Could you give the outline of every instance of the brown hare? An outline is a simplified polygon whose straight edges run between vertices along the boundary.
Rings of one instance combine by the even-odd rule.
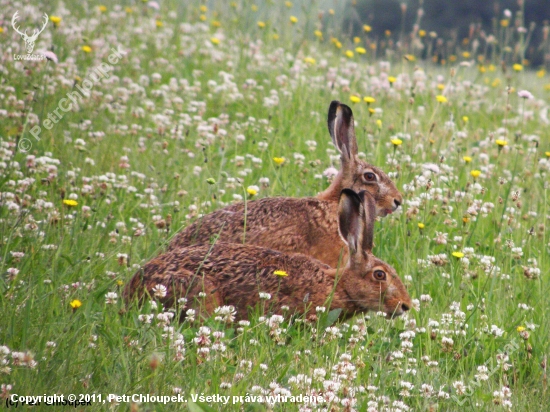
[[[368,192],[363,191],[358,194],[349,189],[343,189],[338,206],[338,232],[349,251],[349,259],[343,269],[334,269],[313,258],[297,253],[286,253],[252,245],[217,243],[213,245],[196,245],[172,250],[153,259],[134,275],[123,293],[127,301],[137,298],[141,299],[147,294],[153,295],[160,289],[167,293],[160,299],[163,304],[171,307],[178,298],[186,297],[188,307],[199,311],[201,315],[211,315],[218,306],[231,305],[236,309],[238,319],[247,318],[249,308],[254,308],[260,301],[260,292],[269,293],[272,299],[265,303],[276,313],[280,312],[282,306],[288,306],[291,312],[303,313],[320,306],[342,309],[341,317],[345,319],[356,313],[372,310],[385,312],[388,318],[400,315],[411,307],[411,299],[399,277],[391,266],[372,255],[373,231],[375,216],[375,201]]]
[[[334,144],[341,154],[341,169],[329,187],[315,198],[292,198],[286,197],[266,198],[244,203],[235,204],[211,213],[199,219],[174,237],[167,250],[198,244],[217,242],[244,243],[265,247],[283,252],[294,252],[307,254],[333,267],[345,261],[346,256],[340,257],[345,245],[338,235],[337,210],[340,193],[345,187],[357,191],[367,190],[376,200],[376,216],[385,216],[398,208],[402,201],[402,197],[392,181],[382,170],[359,159],[352,110],[347,106],[337,101],[332,101],[328,113],[328,128]]]

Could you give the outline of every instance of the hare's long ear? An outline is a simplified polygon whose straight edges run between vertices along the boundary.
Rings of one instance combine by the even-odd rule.
[[[327,124],[333,143],[342,155],[342,160],[345,162],[351,161],[358,152],[358,150],[354,127],[353,113],[350,107],[337,101],[332,101],[329,107]]]
[[[364,242],[365,228],[365,212],[362,199],[356,192],[350,189],[343,189],[340,196],[338,213],[339,215],[339,234],[348,247],[349,251],[350,260],[356,260],[356,256],[363,256],[362,246]]]
[[[363,250],[369,253],[371,252],[373,247],[374,231],[374,224],[376,217],[376,203],[374,198],[368,191],[362,191],[358,194],[361,199],[364,210],[364,231],[362,247]]]

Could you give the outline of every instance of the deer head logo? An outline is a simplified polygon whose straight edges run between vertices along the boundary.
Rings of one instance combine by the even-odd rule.
[[[29,54],[34,50],[35,42],[38,36],[45,28],[48,22],[48,15],[44,12],[44,24],[40,30],[34,29],[32,36],[27,35],[28,28],[25,32],[21,32],[17,26],[16,28],[16,24],[18,17],[18,11],[13,15],[12,21],[12,25],[14,29],[17,33],[21,35],[26,44],[26,49]]]

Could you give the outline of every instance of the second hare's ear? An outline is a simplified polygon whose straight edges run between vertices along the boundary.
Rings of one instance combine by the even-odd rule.
[[[354,127],[353,113],[350,107],[337,101],[332,101],[329,107],[327,124],[333,143],[342,155],[342,160],[350,161],[358,152],[358,150]]]
[[[338,211],[339,220],[338,223],[340,237],[348,246],[350,258],[355,255],[362,249],[364,232],[364,209],[361,197],[354,191],[350,189],[343,189],[340,196]]]

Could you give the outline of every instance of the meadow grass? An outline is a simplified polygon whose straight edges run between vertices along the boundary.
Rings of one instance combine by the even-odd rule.
[[[14,62],[13,53],[22,53],[24,42],[7,23],[2,25],[0,79],[0,193],[0,396],[56,394],[124,394],[181,395],[190,402],[177,404],[97,402],[82,409],[161,410],[351,410],[367,411],[443,410],[545,410],[550,401],[547,389],[549,281],[548,192],[550,145],[548,134],[548,74],[512,64],[513,55],[487,54],[487,61],[460,52],[437,65],[397,46],[388,47],[387,59],[375,59],[372,43],[380,56],[381,41],[365,35],[356,43],[337,34],[342,17],[325,9],[321,19],[316,16],[317,2],[287,5],[283,2],[164,2],[158,9],[152,3],[48,3],[48,8],[5,2],[7,22],[18,7],[29,22],[47,12],[54,19],[37,41],[36,51],[52,48],[59,62]],[[274,196],[313,196],[330,184],[324,172],[340,164],[326,127],[326,113],[331,99],[348,103],[354,112],[359,150],[370,163],[382,167],[394,180],[406,200],[399,211],[376,223],[374,253],[395,267],[415,300],[416,309],[391,322],[373,313],[337,323],[333,311],[319,312],[316,320],[262,316],[258,307],[246,325],[211,319],[179,322],[180,309],[172,320],[167,309],[153,303],[125,305],[121,292],[135,270],[164,249],[171,237],[198,217],[237,201]],[[127,53],[89,93],[48,130],[42,121],[119,46]],[[209,395],[323,395],[326,401],[319,405],[248,401],[238,405],[191,401],[193,393]],[[518,97],[520,90],[529,90],[534,98]],[[39,140],[30,131],[40,125]]]

